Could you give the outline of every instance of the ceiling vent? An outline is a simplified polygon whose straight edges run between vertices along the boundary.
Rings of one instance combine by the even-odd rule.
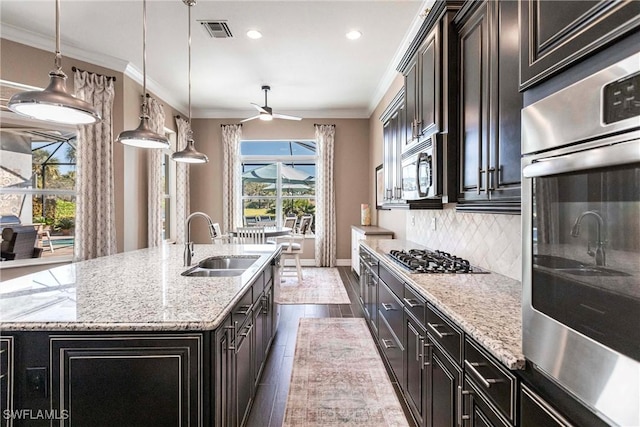
[[[202,26],[212,38],[232,38],[233,36],[229,27],[225,20],[220,20],[216,21],[199,21]]]

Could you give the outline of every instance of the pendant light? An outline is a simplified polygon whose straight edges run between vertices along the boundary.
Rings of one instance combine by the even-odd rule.
[[[184,150],[173,153],[171,157],[175,162],[192,163],[208,163],[208,158],[205,154],[198,152],[195,148],[195,144],[193,138],[193,133],[191,127],[191,7],[196,4],[196,0],[182,0],[188,6],[188,67],[189,84],[188,95],[188,108],[189,112],[188,119],[187,144]]]
[[[83,100],[77,98],[67,92],[66,87],[66,76],[62,69],[61,63],[62,57],[60,49],[60,0],[56,0],[56,49],[54,62],[56,69],[49,72],[50,84],[43,91],[31,91],[18,93],[12,96],[8,104],[8,108],[15,113],[35,119],[73,125],[82,125],[94,123],[102,119],[94,106]]]
[[[143,0],[143,96],[142,111],[138,128],[131,130],[121,132],[116,140],[123,144],[141,148],[170,148],[169,140],[164,136],[152,131],[149,126],[149,119],[146,89],[146,0]]]

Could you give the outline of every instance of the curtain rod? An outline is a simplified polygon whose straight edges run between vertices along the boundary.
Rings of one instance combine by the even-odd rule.
[[[337,125],[333,124],[320,124],[314,123],[314,126],[330,126],[334,127]]]
[[[242,127],[244,125],[241,123],[239,124],[221,124],[220,126],[222,127],[232,125],[237,125]]]
[[[107,76],[102,74],[96,73],[93,74],[97,74],[95,75],[106,77],[107,79],[111,79],[114,81],[116,81],[116,77],[114,76]],[[78,71],[80,72],[84,72],[87,70],[83,70],[78,68],[74,66],[72,66],[72,71],[74,72]]]

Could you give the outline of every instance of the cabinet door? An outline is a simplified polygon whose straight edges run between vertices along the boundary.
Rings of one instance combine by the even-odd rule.
[[[466,21],[460,30],[459,35],[461,65],[460,88],[460,147],[461,151],[460,190],[463,199],[486,199],[486,170],[488,166],[488,159],[486,151],[489,139],[489,8],[489,3],[483,3]]]
[[[358,230],[352,229],[351,232],[351,265],[354,272],[359,276],[361,273],[360,269],[359,252],[359,243],[364,237],[363,233],[359,232]]]
[[[419,59],[417,56],[408,67],[405,76],[405,102],[404,100],[405,117],[406,123],[404,129],[400,129],[404,134],[405,140],[407,144],[410,144],[418,138],[419,134],[418,124],[419,116],[418,106],[419,100]]]
[[[440,60],[441,56],[440,49],[440,25],[435,25],[431,32],[426,38],[423,46],[418,53],[420,66],[420,95],[418,98],[419,105],[417,117],[418,134],[425,137],[433,133],[438,131],[440,120],[441,96]]]
[[[256,388],[265,358],[266,349],[264,340],[265,336],[264,332],[266,316],[265,305],[263,294],[258,301],[257,300],[254,306],[254,332],[253,337],[254,351],[253,366],[254,384]]]
[[[520,0],[521,25],[520,42],[520,88],[525,89],[559,72],[599,49],[611,44],[625,35],[629,34],[640,26],[640,2],[633,0],[618,1],[600,0],[583,1],[563,0]]]
[[[235,385],[236,417],[238,426],[244,425],[245,420],[248,415],[254,390],[253,383],[253,375],[252,362],[254,326],[252,321],[248,320],[246,324],[238,331],[236,340],[235,351]]]
[[[50,341],[52,409],[69,415],[60,425],[113,426],[135,425],[152,427],[184,425],[198,425],[203,418],[202,379],[203,336],[198,334],[175,335],[51,335]]]
[[[230,319],[228,317],[216,331],[214,345],[214,371],[213,402],[214,408],[212,416],[214,421],[213,425],[217,427],[230,427],[234,426],[233,406],[234,386],[233,370],[234,352],[233,343],[234,339]]]
[[[511,426],[488,402],[483,392],[465,378],[464,383],[464,401],[462,418],[469,420],[469,427],[509,427]]]
[[[407,314],[405,314],[406,323],[405,327],[406,335],[406,393],[407,401],[419,425],[423,425],[425,404],[426,402],[426,388],[427,384],[425,366],[425,345],[426,333],[423,327],[416,322]]]
[[[2,336],[0,339],[0,414],[5,414],[5,411],[10,411],[14,409],[13,403],[14,375],[14,361],[13,357],[14,351],[14,344],[13,337],[9,336]],[[2,416],[0,425],[8,427],[14,423],[11,418]]]
[[[520,397],[520,427],[571,427],[571,424],[548,403],[535,393],[523,384],[521,388]]]
[[[428,380],[427,392],[426,427],[458,427],[458,422],[459,414],[458,410],[461,403],[458,399],[458,392],[461,381],[462,374],[461,369],[451,362],[444,352],[434,345],[429,338],[430,349],[432,350],[428,353],[428,367],[427,382]]]

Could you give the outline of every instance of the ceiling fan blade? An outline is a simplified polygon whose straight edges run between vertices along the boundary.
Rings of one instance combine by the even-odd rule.
[[[274,118],[290,120],[302,120],[302,118],[301,117],[286,115],[274,113],[272,114]]]
[[[250,103],[260,112],[269,114],[268,113],[268,111],[267,111],[261,106],[257,104],[253,103]]]
[[[257,115],[253,116],[243,120],[241,120],[241,124],[243,122],[245,122],[256,119],[260,117],[260,115]]]

